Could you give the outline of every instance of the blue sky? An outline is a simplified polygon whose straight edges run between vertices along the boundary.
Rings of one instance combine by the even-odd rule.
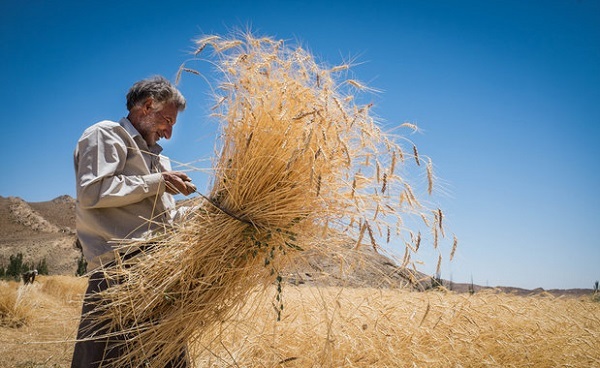
[[[98,120],[118,119],[126,114],[124,95],[134,81],[159,73],[173,80],[180,64],[188,58],[195,38],[205,34],[228,35],[232,29],[251,28],[255,33],[302,44],[324,64],[337,65],[352,58],[360,63],[352,69],[352,76],[383,92],[365,97],[375,104],[374,110],[386,130],[407,121],[417,123],[423,132],[411,135],[421,154],[431,156],[443,190],[437,199],[446,212],[446,228],[459,238],[460,245],[453,263],[445,263],[441,275],[460,283],[472,280],[477,284],[554,288],[591,287],[600,277],[600,164],[600,2],[595,0],[485,1],[246,1],[29,1],[1,0],[0,5],[0,70],[3,86],[0,90],[0,120],[4,141],[0,148],[3,159],[0,196],[18,196],[28,201],[46,201],[64,194],[74,196],[72,152],[81,131]],[[208,117],[211,100],[205,81],[188,75],[180,84],[190,106],[179,118],[172,139],[162,146],[172,159],[208,168],[214,145],[216,122]],[[201,188],[206,186],[207,176],[200,172],[191,175]],[[431,273],[436,261],[425,259],[424,271]]]

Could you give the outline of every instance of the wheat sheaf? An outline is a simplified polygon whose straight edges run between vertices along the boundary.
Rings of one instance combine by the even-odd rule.
[[[426,208],[403,173],[406,165],[420,164],[416,148],[409,142],[410,150],[405,150],[399,142],[407,143],[401,137],[383,133],[370,113],[371,104],[357,105],[354,96],[366,87],[358,81],[340,79],[340,71],[348,70],[349,64],[327,68],[319,65],[310,53],[300,47],[290,47],[284,41],[243,34],[232,37],[208,36],[196,41],[195,57],[207,55],[221,77],[215,96],[215,114],[221,126],[218,154],[214,161],[210,192],[196,199],[194,210],[172,228],[143,243],[123,245],[120,252],[133,247],[143,249],[138,256],[126,260],[122,258],[104,272],[108,278],[118,281],[101,295],[105,302],[96,310],[98,325],[108,326],[108,334],[127,334],[123,355],[116,364],[161,366],[205,332],[225,321],[243,306],[248,295],[260,287],[276,284],[281,294],[281,270],[301,258],[307,250],[334,253],[341,237],[355,239],[355,247],[368,246],[378,250],[394,236],[411,230],[403,228],[403,217],[415,215],[431,228],[436,243],[441,230],[441,210]],[[410,263],[410,254],[419,248],[421,233],[406,242],[405,266]],[[181,65],[180,74],[202,74],[188,65]],[[430,183],[433,175],[429,164],[425,171]]]

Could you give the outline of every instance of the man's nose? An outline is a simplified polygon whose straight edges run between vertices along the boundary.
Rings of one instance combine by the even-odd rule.
[[[166,139],[170,139],[172,135],[172,126],[168,126],[164,131],[165,133],[165,137]]]

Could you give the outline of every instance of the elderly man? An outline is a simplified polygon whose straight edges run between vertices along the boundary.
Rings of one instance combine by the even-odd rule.
[[[104,331],[92,330],[94,305],[99,299],[94,294],[107,288],[109,283],[103,277],[102,266],[110,263],[115,257],[115,247],[121,239],[144,238],[150,233],[171,223],[176,212],[173,194],[189,195],[196,189],[184,172],[172,171],[169,160],[160,154],[163,149],[156,142],[162,138],[170,139],[178,114],[186,108],[185,97],[164,77],[155,77],[134,83],[127,95],[128,116],[117,122],[102,121],[86,129],[78,141],[74,156],[77,191],[76,214],[76,229],[89,269],[94,269],[90,277],[72,363],[72,367],[112,367],[111,361],[121,356],[122,336],[101,337]],[[187,368],[187,353],[182,351],[181,356],[174,357],[169,367]]]

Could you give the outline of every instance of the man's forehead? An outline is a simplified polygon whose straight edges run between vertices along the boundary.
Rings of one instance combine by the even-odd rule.
[[[175,103],[170,102],[163,105],[162,112],[176,115],[179,112]]]

